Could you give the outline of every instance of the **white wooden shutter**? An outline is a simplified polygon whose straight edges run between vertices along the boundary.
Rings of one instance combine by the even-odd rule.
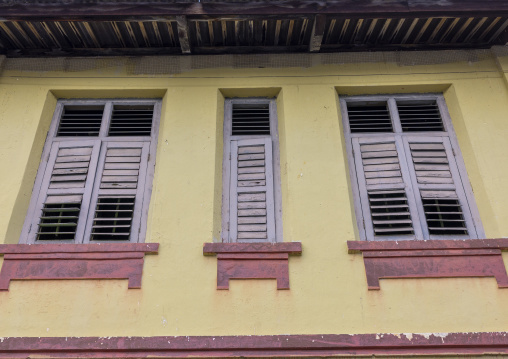
[[[54,142],[49,152],[48,162],[42,162],[39,171],[45,171],[39,188],[34,189],[34,195],[37,195],[37,201],[28,234],[28,242],[33,243],[41,241],[51,241],[80,242],[83,237],[87,213],[99,155],[100,140]]]
[[[446,137],[424,136],[404,137],[404,143],[413,186],[417,192],[416,200],[420,211],[420,218],[424,224],[423,226],[425,238],[435,239],[453,236],[453,238],[475,238],[477,233],[467,199],[450,139]]]
[[[230,242],[275,242],[275,234],[274,184],[273,167],[272,144],[270,136],[256,139],[234,140],[230,142],[230,185],[229,208],[230,220],[229,237]]]
[[[410,181],[401,140],[392,136],[365,138],[358,137],[352,139],[355,166],[360,192],[360,199],[363,217],[363,225],[368,236],[375,239],[384,240],[389,236],[391,238],[410,239],[421,236],[421,229],[418,220],[418,214],[416,210],[415,201],[411,186],[407,185]]]
[[[96,177],[88,219],[84,242],[117,241],[124,241],[137,242],[139,236],[140,220],[144,194],[150,143],[146,142],[103,142],[99,164],[98,173]]]

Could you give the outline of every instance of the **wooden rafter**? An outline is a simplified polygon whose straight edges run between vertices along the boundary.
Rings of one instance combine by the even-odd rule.
[[[189,37],[189,27],[188,22],[186,16],[176,16],[177,27],[178,29],[178,34],[181,50],[183,54],[190,54],[191,52],[191,47]]]
[[[317,52],[320,50],[322,42],[325,29],[326,19],[325,15],[317,15],[314,17],[313,28],[312,26],[311,37],[309,47],[309,52]]]

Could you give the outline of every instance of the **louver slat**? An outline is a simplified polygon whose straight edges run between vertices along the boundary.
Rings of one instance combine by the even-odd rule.
[[[350,131],[353,133],[378,132],[393,132],[392,123],[387,102],[374,102],[365,104],[351,103],[347,104],[347,109]]]
[[[443,123],[439,108],[436,101],[420,101],[416,102],[397,102],[397,107],[403,132],[424,131],[444,131]]]
[[[150,136],[152,128],[154,110],[154,106],[136,106],[114,105],[108,135],[111,136]]]
[[[233,104],[232,113],[232,136],[243,135],[270,135],[270,115],[269,104]]]
[[[414,143],[409,142],[409,147],[412,159],[415,169],[416,180],[420,189],[420,193],[428,229],[430,235],[468,235],[468,231],[461,203],[458,195],[456,191],[457,189],[448,158],[446,148],[444,143],[426,143],[422,142]],[[421,166],[425,166],[425,170],[421,170]],[[439,162],[435,161],[439,158]]]
[[[353,146],[355,154],[357,177],[360,188],[363,214],[365,221],[366,231],[370,233],[375,237],[382,238],[397,236],[397,238],[413,238],[415,234],[414,224],[412,219],[411,206],[414,202],[412,193],[406,188],[402,165],[399,159],[399,150],[395,139],[388,137],[376,139],[353,139]]]
[[[262,242],[275,240],[275,226],[272,157],[271,138],[266,138],[235,141],[231,141],[231,177],[232,175],[230,194],[230,242]],[[250,161],[251,157],[245,155],[256,155],[257,161]],[[255,170],[245,174],[246,169]]]
[[[103,114],[104,110],[104,106],[64,106],[57,131],[57,136],[98,136],[100,131]]]

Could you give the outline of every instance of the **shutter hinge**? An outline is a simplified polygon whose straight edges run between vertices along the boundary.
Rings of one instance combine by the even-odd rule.
[[[148,160],[147,160],[149,163],[151,155],[149,152],[148,156]]]
[[[230,228],[230,223],[228,220],[227,225],[227,229],[229,232]]]
[[[452,146],[452,150],[453,156],[457,156],[456,155],[454,148]]]
[[[231,153],[229,153],[229,160],[231,160]]]
[[[31,232],[32,224],[31,224],[28,231],[30,233]]]
[[[362,224],[364,229],[365,229],[365,222],[363,218],[362,220]]]

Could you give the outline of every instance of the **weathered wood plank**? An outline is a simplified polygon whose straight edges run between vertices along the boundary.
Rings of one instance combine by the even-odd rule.
[[[421,190],[420,193],[423,199],[424,198],[430,198],[428,199],[435,198],[441,198],[458,199],[458,197],[455,191],[448,191],[428,190]]]
[[[265,216],[255,216],[253,217],[239,217],[238,220],[238,224],[266,224],[267,220]]]
[[[238,209],[265,209],[266,207],[266,202],[244,202],[242,203],[238,203]]]
[[[264,180],[259,180],[257,181],[239,181],[238,184],[239,187],[249,187],[262,186],[266,186],[266,181]]]
[[[262,224],[239,224],[238,227],[238,231],[241,232],[266,232],[267,228],[267,226]]]
[[[239,147],[238,152],[239,156],[241,154],[256,154],[263,153],[264,155],[265,148],[264,150],[264,146],[242,146],[244,147]]]
[[[239,181],[246,180],[262,180],[266,179],[266,175],[263,171],[263,173],[254,173],[240,174],[238,175],[238,179]]]
[[[92,148],[90,147],[80,147],[82,148],[76,147],[78,148],[61,148],[58,153],[58,157],[64,156],[68,156],[85,155],[89,156],[92,152]]]
[[[191,52],[191,48],[189,36],[189,29],[188,22],[186,16],[180,15],[176,16],[176,20],[177,24],[179,41],[182,53],[185,54],[190,54]]]
[[[266,216],[267,212],[266,209],[246,209],[242,210],[238,210],[238,216],[241,217],[260,216]]]
[[[254,160],[252,161],[239,161],[238,163],[238,167],[252,167],[261,166],[265,166],[265,161],[263,160]]]
[[[238,196],[238,202],[249,202],[266,201],[266,194],[264,193],[239,193]]]
[[[309,52],[317,52],[320,50],[324,34],[326,22],[326,16],[319,14],[314,17],[314,19],[311,32],[311,36],[309,46]]]

